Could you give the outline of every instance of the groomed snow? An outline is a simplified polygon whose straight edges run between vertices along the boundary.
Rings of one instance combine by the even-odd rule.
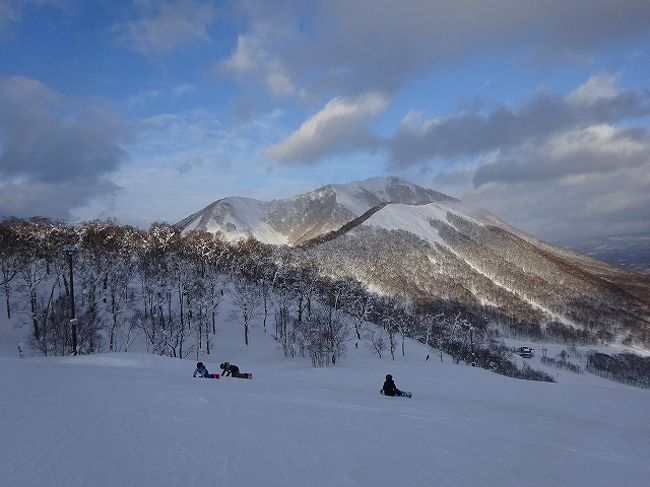
[[[0,364],[0,485],[13,487],[140,486],[247,486],[318,487],[341,486],[499,486],[646,487],[650,476],[650,425],[647,420],[650,392],[610,382],[596,377],[546,369],[558,377],[558,384],[514,380],[480,369],[456,364],[417,343],[406,342],[406,357],[380,359],[361,344],[358,350],[349,342],[347,357],[335,368],[313,369],[306,359],[285,359],[259,325],[252,330],[250,347],[243,346],[243,331],[223,311],[216,337],[216,355],[201,357],[212,373],[220,361],[228,360],[255,374],[253,381],[192,379],[195,357],[183,360],[136,353],[57,358],[30,357],[20,360],[15,355],[15,342],[21,333],[3,324]],[[414,399],[386,398],[377,394],[386,373],[393,373],[398,387],[414,392]]]

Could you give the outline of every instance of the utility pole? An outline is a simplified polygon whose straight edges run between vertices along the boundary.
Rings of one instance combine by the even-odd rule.
[[[77,320],[75,314],[74,292],[73,273],[73,259],[72,261],[73,254],[77,253],[79,249],[77,245],[65,245],[64,250],[68,258],[69,270],[70,296],[70,322],[72,334],[72,343],[73,355],[77,355]]]

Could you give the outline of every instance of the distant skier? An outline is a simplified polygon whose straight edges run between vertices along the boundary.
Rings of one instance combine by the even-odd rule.
[[[428,361],[430,359],[430,355],[428,354],[427,353],[425,360],[426,361]]]
[[[236,378],[241,378],[252,379],[252,373],[241,373],[239,367],[235,365],[228,362],[222,362],[220,366],[223,376],[230,376]]]
[[[19,358],[23,359],[24,357],[23,343],[19,343],[17,347],[18,349],[18,354]]]
[[[197,362],[195,372],[194,370],[193,377],[197,377],[197,375],[201,378],[213,378],[217,379],[219,378],[219,374],[215,373],[216,374],[210,374],[207,369],[202,362]]]
[[[402,391],[397,388],[394,382],[391,374],[387,374],[386,379],[381,390],[380,389],[380,394],[387,396],[406,397],[410,397],[413,395],[409,392]]]

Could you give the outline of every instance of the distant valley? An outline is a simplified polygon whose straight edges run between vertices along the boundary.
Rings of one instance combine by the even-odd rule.
[[[630,270],[647,274],[650,274],[650,233],[632,233],[628,234],[609,235],[587,238],[565,242],[564,245],[571,248],[605,262]]]

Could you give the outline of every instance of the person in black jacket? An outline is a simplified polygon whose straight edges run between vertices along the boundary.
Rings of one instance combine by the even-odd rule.
[[[397,388],[394,382],[391,374],[387,374],[386,379],[383,385],[381,392],[383,395],[390,396],[401,396],[402,392]]]
[[[235,365],[228,362],[224,362],[219,365],[222,371],[222,376],[229,376],[237,378],[241,378],[252,379],[252,373],[241,373],[239,367]]]

